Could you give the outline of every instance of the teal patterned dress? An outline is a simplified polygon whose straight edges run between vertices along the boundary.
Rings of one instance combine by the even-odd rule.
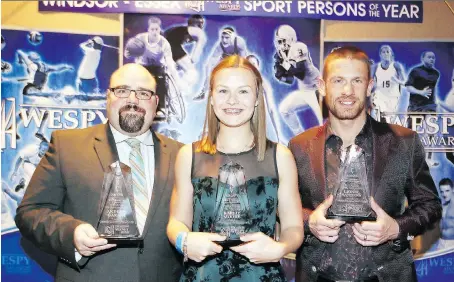
[[[211,232],[215,213],[216,200],[222,185],[219,185],[222,180],[222,169],[232,162],[241,166],[242,170],[241,174],[244,180],[245,191],[249,207],[248,220],[250,224],[247,228],[250,232],[261,232],[273,238],[275,231],[277,207],[278,176],[276,162],[276,143],[268,142],[264,161],[258,162],[254,149],[238,154],[225,154],[219,151],[213,155],[202,153],[196,153],[193,145],[192,172],[192,183],[194,188],[193,205],[194,213],[192,231],[197,232]],[[277,282],[286,280],[284,272],[280,263],[253,264],[246,257],[225,248],[220,254],[208,257],[203,261],[199,263],[189,260],[185,265],[184,271],[180,281],[184,282],[201,281],[205,282],[214,281],[228,282],[245,281],[249,282],[258,281],[262,282],[267,281]]]

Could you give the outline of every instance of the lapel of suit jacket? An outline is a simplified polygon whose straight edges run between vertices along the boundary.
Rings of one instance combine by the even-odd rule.
[[[327,123],[325,125],[319,128],[317,133],[315,137],[311,140],[309,145],[310,155],[309,153],[312,171],[312,175],[315,180],[315,184],[317,184],[312,186],[311,196],[313,194],[313,203],[315,208],[327,197],[326,190],[325,160],[325,143],[326,129]]]
[[[152,132],[153,136],[154,143],[155,165],[155,171],[153,188],[152,193],[152,197],[149,207],[143,235],[145,237],[147,233],[151,223],[151,221],[156,212],[168,181],[168,176],[170,168],[170,155],[169,148],[165,140],[161,137]]]
[[[102,166],[104,172],[110,171],[110,165],[118,160],[119,160],[118,154],[114,138],[108,123],[107,123],[102,126],[100,126],[95,134],[93,146],[96,153],[101,166]],[[101,196],[100,203],[100,207],[104,206],[104,203],[107,198],[107,191],[100,191]],[[104,189],[108,189],[109,185],[105,185]],[[102,212],[99,209],[98,213]],[[97,175],[93,177],[98,177]]]
[[[373,166],[372,168],[373,174],[371,191],[371,195],[375,197],[376,194],[379,189],[383,173],[386,167],[391,150],[391,148],[396,146],[391,146],[390,141],[391,141],[390,134],[386,134],[382,127],[387,125],[382,125],[370,117],[367,117],[371,120],[372,130],[372,134],[373,150],[372,154],[373,162]]]

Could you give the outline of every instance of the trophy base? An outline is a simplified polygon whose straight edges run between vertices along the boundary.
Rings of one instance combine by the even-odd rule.
[[[234,239],[232,240],[228,240],[216,242],[216,244],[220,245],[225,248],[233,247],[241,244],[244,243],[244,242],[239,239]]]
[[[139,237],[114,237],[104,236],[100,235],[101,238],[107,239],[109,245],[110,244],[125,245],[134,244],[138,243],[143,242],[143,238]]]
[[[373,216],[365,216],[367,217],[361,216],[353,216],[339,215],[327,214],[326,217],[328,219],[335,219],[339,220],[344,221],[347,223],[354,223],[364,221],[376,221],[377,218]]]

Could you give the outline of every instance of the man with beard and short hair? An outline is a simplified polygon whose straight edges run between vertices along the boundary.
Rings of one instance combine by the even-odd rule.
[[[173,166],[180,144],[151,130],[158,103],[155,78],[143,67],[137,64],[126,64],[112,74],[107,99],[107,111],[108,123],[94,126],[85,129],[59,130],[53,132],[49,149],[37,167],[22,201],[17,210],[16,223],[22,235],[37,245],[41,249],[58,257],[59,261],[57,268],[56,281],[177,281],[180,276],[181,259],[170,244],[165,233],[169,212],[168,207],[173,184]],[[100,238],[96,229],[100,216],[98,211],[105,172],[111,171],[111,165],[118,161],[132,168],[135,214],[138,229],[143,239],[129,244],[110,244],[106,239]],[[140,185],[133,179],[140,176]]]
[[[305,229],[305,241],[297,253],[297,266],[296,281],[385,281],[389,282],[416,281],[416,273],[409,241],[426,230],[434,222],[440,219],[442,211],[436,188],[424,157],[424,149],[416,133],[404,127],[375,121],[366,112],[366,103],[371,94],[374,81],[370,76],[370,66],[369,59],[363,51],[355,47],[342,47],[332,52],[326,57],[319,89],[326,102],[329,116],[327,122],[322,126],[313,128],[295,137],[290,141],[289,146],[295,157],[299,176],[299,188],[301,196]],[[366,180],[363,188],[369,189],[371,209],[377,220],[369,221],[347,222],[336,219],[327,219],[327,211],[334,201],[333,193],[337,188],[342,160],[341,158],[349,148],[361,149],[366,169]]]

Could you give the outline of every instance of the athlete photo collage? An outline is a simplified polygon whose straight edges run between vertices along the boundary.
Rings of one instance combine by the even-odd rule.
[[[156,126],[158,131],[184,143],[196,141],[202,132],[204,117],[205,108],[209,89],[209,75],[218,62],[229,55],[237,54],[247,58],[260,70],[265,79],[264,86],[267,109],[268,139],[286,144],[291,137],[323,122],[316,92],[319,73],[320,39],[320,21],[307,19],[242,17],[162,15],[124,14],[123,63],[135,62],[144,66],[157,77],[157,93],[160,99],[157,120],[161,121]]]

